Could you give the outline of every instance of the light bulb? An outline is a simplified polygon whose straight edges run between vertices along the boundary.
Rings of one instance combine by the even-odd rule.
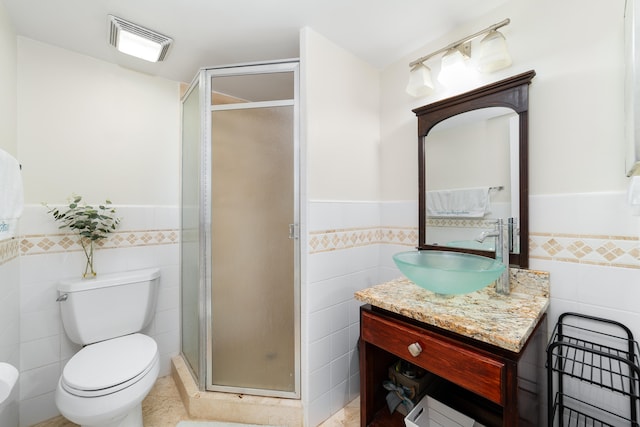
[[[448,50],[442,58],[441,65],[441,70],[437,80],[445,86],[452,86],[469,76],[466,64],[465,57],[456,47],[452,49]]]

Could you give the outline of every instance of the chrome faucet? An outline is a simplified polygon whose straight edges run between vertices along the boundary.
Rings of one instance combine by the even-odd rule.
[[[508,295],[510,291],[509,257],[511,236],[509,225],[504,223],[504,219],[497,219],[495,229],[491,231],[483,231],[475,240],[481,243],[488,237],[496,237],[495,252],[495,259],[504,264],[506,268],[496,282],[496,290],[499,294]]]

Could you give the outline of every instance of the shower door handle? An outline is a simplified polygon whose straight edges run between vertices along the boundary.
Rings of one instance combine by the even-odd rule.
[[[297,224],[289,224],[289,239],[290,239],[294,240],[299,238],[298,228]]]

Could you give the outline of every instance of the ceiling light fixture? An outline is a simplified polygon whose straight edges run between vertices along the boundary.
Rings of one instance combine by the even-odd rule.
[[[167,54],[169,48],[173,40],[168,37],[138,25],[112,15],[108,15],[109,29],[109,43],[123,53],[151,62],[158,62],[164,60]]]
[[[434,86],[431,82],[430,69],[423,63],[436,55],[444,53],[442,58],[441,69],[438,79],[441,83],[448,86],[457,81],[466,73],[466,61],[471,55],[471,41],[487,33],[480,45],[480,56],[477,62],[479,71],[484,72],[493,72],[511,66],[511,59],[508,52],[505,39],[498,29],[509,24],[511,19],[506,19],[502,21],[476,33],[461,39],[425,56],[419,58],[409,64],[411,68],[409,84],[406,91],[413,96],[424,96],[431,92]],[[421,80],[428,82],[420,86],[412,85],[412,82]],[[428,76],[415,77],[414,73],[425,74],[425,69],[430,72]]]

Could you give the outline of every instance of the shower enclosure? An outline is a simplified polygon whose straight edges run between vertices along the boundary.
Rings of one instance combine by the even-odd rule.
[[[182,120],[181,278],[182,336],[181,352],[201,390],[207,390],[295,398],[300,397],[300,378],[299,225],[298,72],[298,61],[282,61],[269,63],[202,69],[183,97]]]

